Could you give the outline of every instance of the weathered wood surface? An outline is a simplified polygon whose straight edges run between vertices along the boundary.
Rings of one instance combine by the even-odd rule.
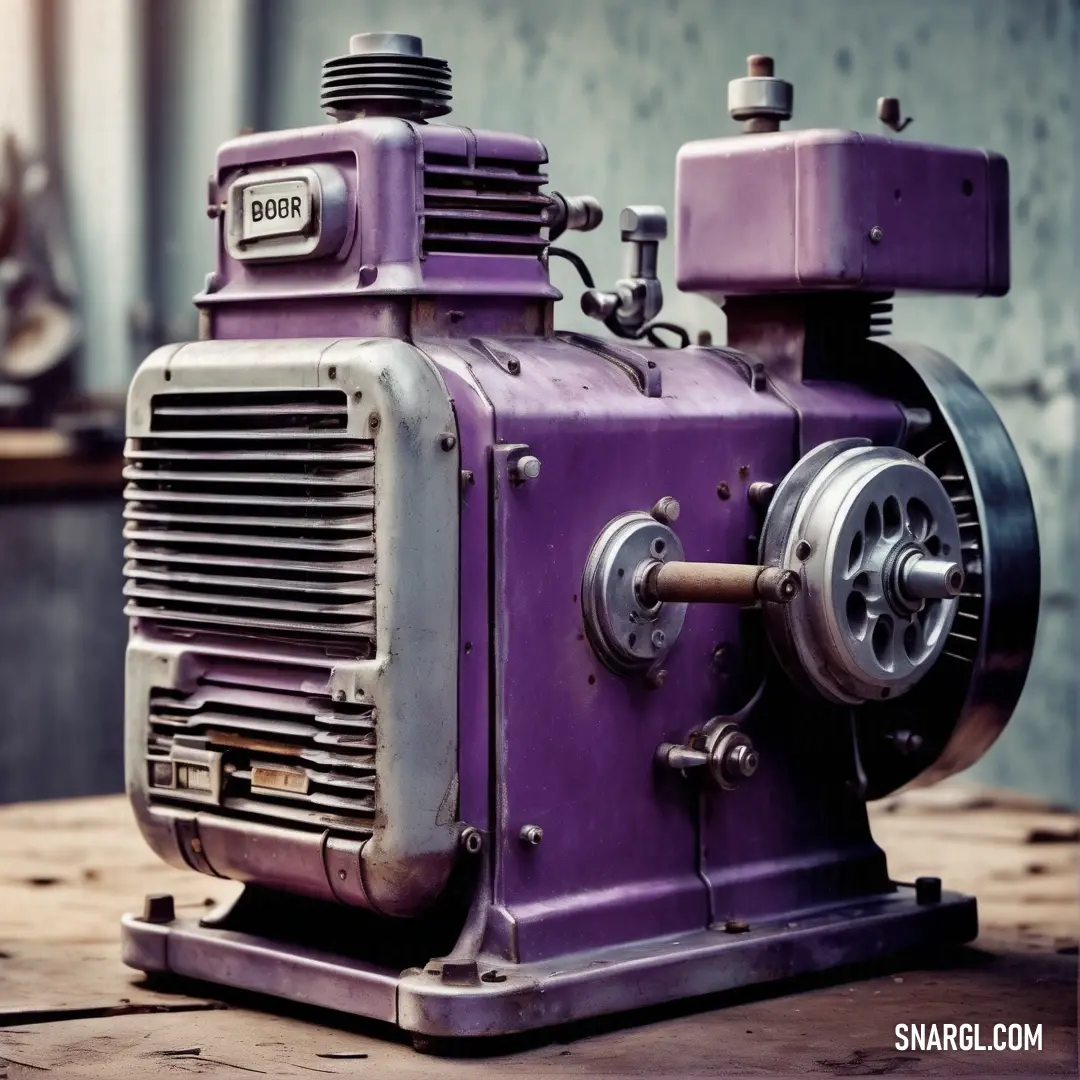
[[[123,799],[114,797],[0,807],[0,1063],[0,1079],[45,1075],[115,1078],[195,1074],[212,1077],[337,1075],[379,1077],[502,1077],[773,1075],[1077,1075],[1076,961],[1080,819],[1028,800],[945,787],[880,804],[874,809],[874,833],[889,855],[892,874],[900,880],[937,873],[950,889],[973,892],[980,898],[982,934],[976,946],[927,962],[882,968],[857,981],[819,980],[801,983],[782,994],[758,991],[657,1010],[630,1023],[623,1017],[489,1049],[486,1055],[444,1060],[417,1055],[405,1039],[376,1025],[236,994],[186,987],[190,996],[152,992],[118,960],[117,919],[147,892],[172,892],[188,910],[229,897],[237,886],[162,866],[142,843]],[[897,1052],[893,1027],[900,1022],[979,1023],[985,1035],[997,1022],[1043,1024],[1043,1052]]]
[[[103,489],[119,492],[122,486],[123,461],[119,456],[85,457],[79,454],[71,437],[62,432],[48,429],[10,429],[0,432],[0,492],[30,492],[39,494],[46,490],[83,490]]]

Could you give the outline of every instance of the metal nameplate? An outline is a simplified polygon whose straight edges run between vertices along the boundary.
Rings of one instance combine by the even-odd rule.
[[[344,180],[339,170],[331,166],[316,166],[256,170],[234,180],[228,189],[225,220],[225,243],[230,256],[239,261],[276,261],[312,258],[338,253],[349,232],[348,199]]]
[[[312,188],[306,178],[247,185],[242,192],[242,207],[240,243],[247,244],[267,237],[303,236],[312,228],[314,221]]]

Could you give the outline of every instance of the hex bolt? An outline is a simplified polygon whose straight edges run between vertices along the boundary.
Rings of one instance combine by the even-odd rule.
[[[524,825],[520,831],[519,836],[520,840],[524,843],[531,846],[537,846],[542,842],[544,833],[542,827],[535,825]]]
[[[942,883],[940,878],[931,876],[915,878],[916,902],[920,905],[929,905],[939,903],[942,898]]]
[[[457,438],[452,434],[447,433],[440,436],[439,444],[442,450],[448,452],[452,451],[457,444]]]
[[[651,635],[651,641],[653,646],[657,649],[663,649],[666,642],[666,636],[663,630],[659,629],[654,629]]]
[[[869,238],[872,243],[877,244],[883,240],[884,236],[884,231],[880,226],[876,225],[869,230]]]
[[[651,516],[661,524],[670,525],[676,523],[681,511],[680,504],[674,497],[666,496],[657,501],[650,512]]]
[[[724,925],[724,931],[729,934],[737,934],[749,932],[750,926],[747,921],[738,919],[728,919]]]
[[[524,454],[512,462],[510,466],[511,476],[514,481],[521,483],[538,478],[541,468],[541,463],[538,457],[530,454]]]

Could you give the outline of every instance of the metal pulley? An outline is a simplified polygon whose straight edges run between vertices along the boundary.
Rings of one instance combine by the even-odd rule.
[[[824,444],[802,459],[779,486],[770,505],[762,533],[761,556],[798,573],[807,586],[790,608],[765,614],[772,638],[785,667],[800,685],[808,685],[826,699],[849,705],[904,694],[929,671],[946,646],[965,575],[960,561],[961,537],[955,508],[940,480],[912,454],[894,447],[874,447],[867,440],[847,439]]]

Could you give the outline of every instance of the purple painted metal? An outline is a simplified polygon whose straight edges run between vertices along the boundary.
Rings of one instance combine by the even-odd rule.
[[[680,150],[676,169],[676,280],[680,289],[715,296],[830,289],[1003,295],[1009,287],[1008,164],[997,154],[914,143],[840,130],[805,130],[691,142]]]
[[[353,223],[340,250],[331,258],[252,265],[229,258],[219,229],[216,270],[195,302],[202,309],[211,311],[231,303],[263,304],[368,297],[438,295],[557,299],[560,294],[551,286],[542,260],[506,253],[425,250],[425,182],[433,176],[473,183],[480,179],[515,178],[536,196],[544,178],[539,169],[548,158],[542,144],[528,137],[414,123],[382,117],[292,131],[244,136],[223,145],[219,151],[214,188],[224,193],[235,179],[256,167],[326,164],[337,168],[345,182],[348,219]],[[472,233],[454,246],[468,249],[490,234]],[[295,323],[283,328],[295,332]]]
[[[780,910],[778,894],[806,904],[826,901],[837,877],[858,878],[857,867],[866,867],[861,886],[886,889],[883,860],[870,840],[858,807],[844,807],[855,828],[849,844],[827,854],[818,849],[837,808],[815,815],[816,796],[799,810],[804,826],[795,842],[790,822],[770,811],[772,783],[754,784],[727,801],[715,829],[728,867],[744,866],[750,892],[732,887],[732,872],[709,896],[698,873],[696,815],[678,778],[655,774],[651,755],[662,741],[679,741],[724,707],[734,708],[709,661],[717,645],[741,640],[738,608],[692,606],[677,646],[665,663],[669,677],[659,691],[612,674],[598,662],[581,624],[580,581],[591,543],[609,520],[628,509],[646,509],[668,494],[684,507],[677,526],[689,559],[745,563],[756,520],[745,490],[755,480],[777,482],[799,457],[796,412],[774,393],[754,391],[736,371],[703,351],[654,352],[664,385],[663,397],[647,398],[621,368],[597,354],[556,341],[501,342],[500,347],[520,360],[520,375],[514,377],[478,353],[471,396],[454,398],[463,441],[468,417],[495,415],[494,522],[496,816],[495,923],[502,926],[499,942],[508,959],[526,962],[651,934],[675,933],[708,923],[710,909],[727,910],[737,895],[745,915]],[[800,402],[803,427],[823,439],[849,434],[892,443],[902,430],[896,405],[845,386],[835,399],[827,392],[807,393]],[[526,444],[544,463],[540,479],[518,488],[508,483],[497,444]],[[460,347],[429,340],[421,345],[447,377],[460,367]],[[540,824],[545,838],[537,848],[521,843],[518,833],[524,824]],[[747,815],[764,824],[749,832],[742,827]],[[726,501],[716,496],[722,481],[734,495]],[[462,589],[462,618],[474,603]],[[472,755],[462,739],[462,762]]]

